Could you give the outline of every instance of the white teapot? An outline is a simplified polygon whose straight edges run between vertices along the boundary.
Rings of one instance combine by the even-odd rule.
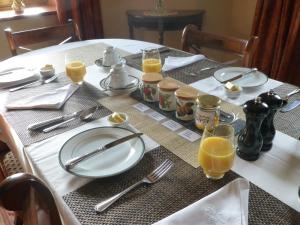
[[[114,47],[110,46],[108,46],[104,51],[103,56],[103,60],[102,64],[103,66],[107,66],[108,67],[116,64],[120,62],[120,57],[117,53]]]
[[[126,69],[124,64],[121,61],[120,63],[113,65],[112,68],[109,73],[110,80],[109,83],[109,87],[116,89],[121,88],[122,88],[126,87],[129,83],[129,78],[128,73]]]

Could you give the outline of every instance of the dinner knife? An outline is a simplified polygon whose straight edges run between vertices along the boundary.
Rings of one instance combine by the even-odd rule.
[[[53,118],[52,118],[48,120],[43,121],[31,124],[27,127],[27,129],[32,131],[46,126],[53,123],[58,122],[59,122],[73,118],[79,115],[83,110],[81,110],[76,112],[75,112]]]
[[[232,78],[222,81],[220,82],[223,84],[229,82],[231,82],[235,80],[239,79],[248,74],[258,71],[258,70],[257,68],[253,68],[247,72],[243,73],[240,74]]]
[[[280,111],[284,113],[287,112],[288,112],[294,109],[300,105],[300,99],[298,99],[294,101],[290,103],[289,103],[280,110]]]
[[[127,141],[133,138],[141,136],[144,133],[136,133],[129,135],[116,140],[109,143],[89,153],[85,154],[81,156],[76,157],[67,161],[65,165],[64,165],[66,170],[69,170],[75,167],[78,163],[95,155],[96,154],[106,151],[106,150],[118,145]]]

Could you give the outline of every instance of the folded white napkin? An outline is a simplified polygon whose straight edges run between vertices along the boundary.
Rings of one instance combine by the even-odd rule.
[[[190,85],[195,88],[201,91],[217,96],[221,99],[236,105],[241,105],[243,104],[247,101],[253,99],[262,93],[269,91],[269,90],[277,87],[282,84],[282,82],[271,79],[267,79],[269,80],[263,85],[256,87],[247,88],[243,88],[241,95],[239,97],[235,99],[231,99],[227,97],[225,92],[224,85],[222,84],[213,77],[208,77],[208,78],[201,80],[191,84]]]
[[[62,107],[63,105],[68,99],[79,87],[79,86],[74,84],[70,84],[65,86],[39,95],[26,98],[7,104],[6,107],[8,109],[32,109],[36,108],[45,109],[58,109]]]
[[[223,187],[219,190],[194,203],[179,211],[173,214],[154,224],[155,225],[214,225],[248,225],[248,209],[249,187],[250,187],[249,183],[246,179],[242,178],[238,178]]]
[[[192,55],[194,56],[184,57],[176,57],[168,56],[165,60],[165,62],[162,68],[162,71],[167,71],[178,68],[188,65],[201,60],[205,58],[205,56],[203,55]]]

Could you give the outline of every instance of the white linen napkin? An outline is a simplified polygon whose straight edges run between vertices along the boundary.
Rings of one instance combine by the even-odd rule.
[[[283,83],[282,82],[271,79],[267,79],[269,80],[263,85],[256,87],[247,88],[243,88],[241,95],[237,98],[235,99],[231,99],[227,97],[225,92],[224,85],[222,84],[213,77],[208,77],[208,78],[189,84],[193,87],[201,91],[217,96],[221,99],[236,105],[242,105],[247,101],[253,99],[262,93],[266,92],[281,85]]]
[[[43,109],[58,109],[62,107],[63,105],[79,87],[79,86],[74,84],[70,84],[63,87],[38,95],[23,99],[7,104],[6,107],[8,109],[32,109],[36,108]]]
[[[155,225],[214,225],[248,225],[248,209],[249,187],[250,187],[249,183],[246,179],[242,178],[238,178],[223,187],[217,191],[196,202],[177,212],[161,220],[154,224]]]
[[[162,71],[167,71],[178,68],[188,65],[201,60],[205,58],[205,56],[203,55],[192,55],[194,56],[184,57],[176,57],[168,56],[165,60],[165,62],[162,68]]]

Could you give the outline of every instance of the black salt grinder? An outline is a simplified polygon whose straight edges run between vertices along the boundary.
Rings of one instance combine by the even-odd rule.
[[[276,130],[275,131],[274,122],[274,118],[275,114],[277,111],[284,103],[283,99],[272,90],[269,90],[271,91],[262,94],[258,97],[261,97],[261,101],[265,102],[269,107],[270,110],[268,115],[267,116],[263,121],[261,127],[261,132],[263,139],[263,145],[261,149],[261,151],[266,151],[270,150],[272,146],[272,142],[274,138]]]
[[[261,101],[261,97],[257,97],[256,99],[247,101],[243,106],[243,110],[246,116],[246,125],[238,137],[237,145],[238,143],[237,151],[237,155],[243,159],[250,161],[258,160],[260,154],[263,143],[263,139],[260,131],[261,125],[263,121],[269,113],[269,108],[267,104]]]

